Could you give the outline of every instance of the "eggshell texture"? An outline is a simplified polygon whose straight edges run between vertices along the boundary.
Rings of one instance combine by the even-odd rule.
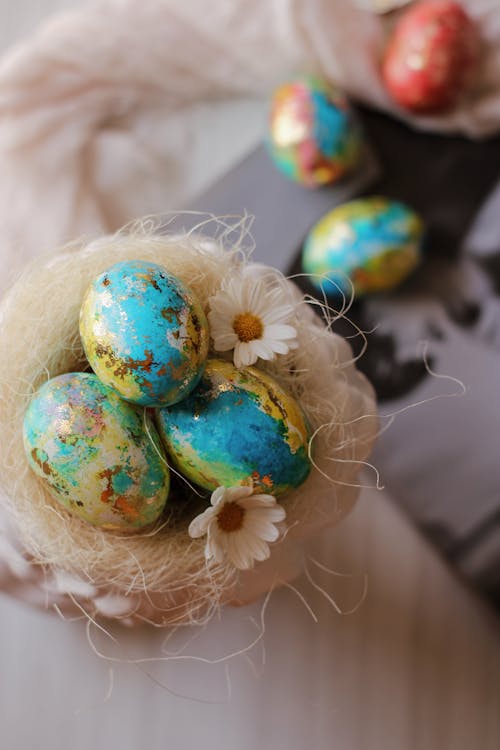
[[[46,484],[51,495],[71,513],[100,528],[124,532],[139,531],[151,525],[161,514],[167,499],[169,490],[169,473],[156,429],[148,416],[121,399],[94,375],[89,373],[74,373],[60,376],[49,381],[39,390],[30,403],[24,419],[24,442],[27,458],[33,470]],[[144,420],[150,435],[145,431]]]
[[[211,358],[198,386],[186,400],[172,407],[158,410],[158,425],[160,434],[176,468],[199,486],[212,490],[219,486],[253,485],[260,491],[278,495],[299,486],[307,477],[311,468],[308,456],[308,431],[303,413],[295,400],[270,376],[252,367],[238,369],[231,363]]]
[[[459,4],[448,0],[427,0],[411,7],[403,16],[398,24],[388,45],[383,63],[382,72],[386,87],[396,102],[403,107],[413,111],[432,112],[447,109],[453,106],[471,79],[478,59],[478,34],[474,24]]]
[[[161,266],[154,263],[139,260],[119,262],[96,278],[87,291],[82,305],[80,319],[80,333],[87,358],[97,376],[126,400],[146,406],[158,406],[172,404],[185,397],[199,381],[208,352],[209,339],[208,324],[202,308],[194,294],[178,279]]]
[[[359,159],[361,150],[361,138],[360,129],[352,114],[345,96],[326,81],[311,77],[304,77],[280,86],[275,92],[272,100],[267,143],[273,162],[286,176],[308,187],[315,187],[336,181],[355,166]]]
[[[304,271],[308,274],[313,285],[332,294],[358,295],[391,289],[404,280],[414,269],[420,261],[423,226],[417,214],[404,204],[378,196],[355,200],[340,206],[325,215],[310,231],[303,248],[302,263]]]

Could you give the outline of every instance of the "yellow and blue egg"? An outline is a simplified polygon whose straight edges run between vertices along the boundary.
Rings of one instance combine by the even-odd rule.
[[[280,495],[297,487],[305,481],[312,467],[308,454],[309,433],[305,417],[298,404],[271,376],[252,367],[238,369],[231,363],[216,359],[209,359],[199,385],[186,399],[173,406],[157,410],[157,421],[160,435],[175,467],[185,476],[201,487],[211,491],[221,485],[229,487],[240,485],[254,486],[256,491]]]
[[[407,278],[420,262],[423,233],[423,224],[418,215],[405,204],[383,197],[376,196],[352,201],[340,206],[327,213],[310,231],[303,248],[302,259],[303,270],[310,275],[310,281],[315,287],[333,295],[350,294],[354,291],[355,296],[390,290]]]
[[[72,373],[59,376],[47,382],[32,399],[24,419],[24,442],[27,458],[32,469],[44,482],[53,498],[73,514],[95,526],[125,533],[143,530],[155,522],[163,511],[169,492],[169,472],[161,443],[151,418],[120,398],[92,373]]]
[[[195,386],[200,379],[208,352],[209,340],[208,323],[200,303],[190,289],[160,265],[140,260],[119,262],[96,278],[90,286],[83,301],[80,317],[80,334],[87,358],[96,375],[123,398],[139,405],[156,407],[173,404],[186,396]]]

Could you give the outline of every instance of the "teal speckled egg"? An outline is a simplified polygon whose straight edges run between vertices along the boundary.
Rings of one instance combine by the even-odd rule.
[[[169,473],[156,429],[148,416],[120,398],[91,373],[74,373],[59,376],[47,382],[34,396],[27,410],[24,421],[24,443],[27,457],[32,469],[45,483],[50,494],[71,513],[92,524],[105,529],[126,532],[140,531],[155,522],[162,512],[169,493]],[[144,419],[149,433],[145,430]]]
[[[212,490],[219,486],[253,485],[260,491],[278,495],[297,487],[307,478],[311,467],[308,455],[308,431],[305,418],[297,402],[270,376],[252,367],[238,369],[226,361],[209,359],[199,385],[187,399],[169,408],[160,409],[157,413],[159,432],[176,468],[192,481],[205,489]]]
[[[208,352],[209,338],[208,323],[199,301],[185,285],[161,266],[150,262],[137,260],[119,262],[96,278],[85,295],[80,314],[80,333],[86,355],[94,371],[102,381],[126,400],[145,406],[170,405],[185,397],[199,381]]]
[[[371,197],[356,200],[342,205],[327,213],[311,230],[303,247],[302,262],[304,271],[311,276],[311,283],[318,288],[323,288],[329,293],[350,294],[353,288],[355,296],[392,289],[404,280],[420,262],[423,226],[417,214],[406,205],[383,197]]]

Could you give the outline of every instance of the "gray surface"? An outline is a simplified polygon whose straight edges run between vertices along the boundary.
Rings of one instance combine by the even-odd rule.
[[[428,400],[403,414],[382,437],[373,458],[382,469],[385,482],[392,493],[462,574],[482,590],[500,608],[500,295],[500,182],[487,197],[461,244],[461,251],[450,261],[429,269],[408,293],[373,303],[371,313],[378,321],[381,331],[387,330],[395,343],[401,362],[413,347],[415,357],[424,340],[433,370],[445,378],[427,377],[401,399],[392,401],[381,410],[389,413]]]
[[[368,188],[379,175],[379,167],[374,156],[367,147],[360,169],[333,185],[314,190],[303,187],[287,179],[274,167],[264,146],[259,146],[206,192],[196,198],[192,203],[194,209],[220,215],[232,214],[238,216],[246,212],[254,217],[251,230],[255,245],[254,259],[286,271],[297,253],[308,230],[323,214]]]

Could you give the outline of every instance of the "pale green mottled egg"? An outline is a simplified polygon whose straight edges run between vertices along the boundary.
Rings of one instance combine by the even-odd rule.
[[[199,486],[212,490],[219,486],[254,485],[259,491],[280,495],[302,484],[310,472],[311,464],[308,455],[308,429],[304,415],[297,401],[269,375],[251,367],[238,369],[232,363],[215,359],[209,359],[200,383],[187,399],[171,407],[158,410],[157,415],[160,434],[176,468]]]
[[[44,482],[53,498],[71,513],[100,528],[124,532],[140,531],[154,523],[162,513],[169,493],[169,472],[155,426],[143,411],[122,400],[92,373],[73,373],[59,376],[47,382],[34,396],[27,410],[24,421],[24,443],[27,457],[32,469]]]
[[[189,288],[160,265],[142,260],[120,261],[96,278],[85,295],[80,314],[80,334],[87,358],[92,368],[101,380],[126,400],[145,406],[157,406],[170,405],[185,397],[199,381],[208,352],[209,338],[208,324],[200,302]]]

